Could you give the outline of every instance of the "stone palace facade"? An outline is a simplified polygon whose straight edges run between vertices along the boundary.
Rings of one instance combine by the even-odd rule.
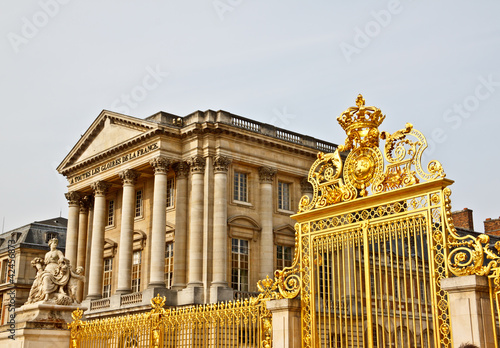
[[[294,244],[294,222],[289,216],[294,213],[302,195],[311,193],[312,188],[305,178],[319,151],[334,152],[336,145],[221,111],[198,111],[182,118],[162,111],[144,120],[107,111],[101,113],[58,167],[58,171],[68,179],[67,196],[69,207],[66,248],[66,256],[72,265],[85,267],[86,283],[80,291],[89,318],[139,311],[149,308],[149,300],[158,293],[167,297],[167,305],[174,306],[208,303],[245,297],[256,291],[256,281],[273,275],[274,270],[291,264]]]

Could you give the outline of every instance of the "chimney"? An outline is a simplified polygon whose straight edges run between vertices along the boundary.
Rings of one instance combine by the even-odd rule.
[[[466,229],[464,230],[474,231],[473,218],[473,211],[467,208],[462,209],[464,210],[452,212],[452,217],[454,226],[457,228]]]
[[[484,222],[484,227],[485,233],[492,235],[499,236],[500,236],[500,218],[496,219],[487,218]]]

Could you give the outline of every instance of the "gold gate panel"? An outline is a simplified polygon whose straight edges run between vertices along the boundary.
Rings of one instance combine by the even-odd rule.
[[[359,95],[355,106],[347,109],[337,120],[347,133],[345,144],[338,147],[335,153],[320,153],[309,171],[308,180],[313,188],[312,196],[302,196],[296,218],[296,248],[293,266],[275,273],[275,280],[270,289],[275,290],[276,298],[292,298],[300,296],[302,308],[302,347],[452,347],[447,293],[440,289],[440,280],[448,276],[447,258],[448,214],[446,203],[449,199],[451,180],[447,180],[439,161],[432,161],[424,168],[420,161],[427,144],[425,137],[410,124],[391,134],[377,129],[385,118],[379,108],[365,105],[363,97]],[[379,148],[379,140],[384,140],[383,152]]]

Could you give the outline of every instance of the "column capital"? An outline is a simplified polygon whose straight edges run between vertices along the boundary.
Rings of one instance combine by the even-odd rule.
[[[300,184],[302,194],[311,193],[313,193],[313,188],[311,184],[309,182],[307,177],[305,177],[301,179]]]
[[[133,185],[136,183],[137,179],[140,175],[138,172],[131,169],[127,169],[119,173],[119,177],[121,178],[124,185]]]
[[[214,173],[221,172],[227,172],[228,170],[229,165],[231,162],[231,161],[228,157],[219,155],[217,155],[214,159],[214,165],[213,163]]]
[[[276,169],[270,167],[266,167],[264,166],[259,168],[259,178],[261,183],[271,183],[273,180],[274,176],[276,173]]]
[[[79,192],[75,191],[70,191],[67,193],[65,193],[65,196],[68,201],[69,205],[78,205],[81,199],[81,195]]]
[[[173,168],[175,172],[176,178],[180,178],[179,179],[183,178],[187,178],[189,171],[189,165],[188,163],[184,161],[179,161],[181,162],[176,162],[173,166]]]
[[[93,204],[92,197],[87,195],[82,198],[79,203],[80,207],[80,212],[82,213],[86,213]]]
[[[156,174],[166,174],[171,163],[169,159],[164,156],[159,156],[154,158],[149,162],[152,167],[153,167],[155,175]]]
[[[111,185],[108,183],[104,181],[96,181],[90,185],[95,195],[105,195]]]
[[[200,156],[194,156],[189,160],[190,170],[191,168],[191,173],[201,173],[203,174],[205,169],[206,163],[204,158]]]

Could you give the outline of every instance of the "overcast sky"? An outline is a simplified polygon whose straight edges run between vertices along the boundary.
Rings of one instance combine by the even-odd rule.
[[[475,229],[483,232],[483,219],[500,217],[500,196],[498,152],[500,95],[500,2],[496,1],[317,1],[206,0],[200,1],[131,1],[26,0],[3,2],[0,12],[0,88],[2,120],[0,143],[3,162],[0,180],[0,218],[5,231],[36,221],[67,214],[66,181],[55,169],[103,108],[143,118],[161,110],[182,116],[198,110],[222,110],[335,143],[344,143],[345,133],[335,120],[362,92],[367,104],[381,108],[386,118],[380,129],[392,133],[410,122],[431,141],[428,159],[441,160],[448,178],[454,180],[452,199],[453,210],[474,209]]]

